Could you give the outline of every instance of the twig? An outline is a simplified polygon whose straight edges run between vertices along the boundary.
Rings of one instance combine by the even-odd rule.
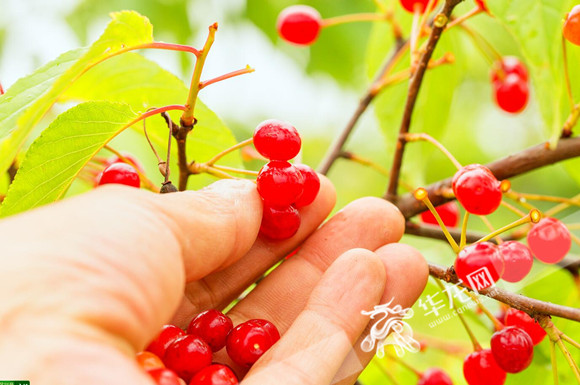
[[[9,182],[12,183],[18,171],[18,166],[15,160],[10,166],[7,171],[9,179]]]
[[[411,80],[404,112],[399,131],[399,137],[395,152],[390,174],[389,185],[385,197],[392,201],[396,200],[398,186],[405,145],[405,140],[401,137],[409,131],[413,112],[422,82],[430,60],[442,33],[445,28],[455,6],[461,2],[461,0],[446,0],[442,13],[436,16],[434,22],[434,26],[431,32],[426,48],[418,62],[416,70]]]

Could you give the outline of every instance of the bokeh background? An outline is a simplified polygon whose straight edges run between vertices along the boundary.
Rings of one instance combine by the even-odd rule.
[[[303,162],[316,166],[333,139],[350,118],[374,73],[392,46],[388,25],[377,23],[359,23],[338,26],[324,30],[317,44],[308,48],[291,46],[281,40],[274,31],[277,15],[285,7],[298,2],[283,0],[2,0],[0,15],[0,80],[5,88],[67,50],[88,45],[100,35],[109,20],[109,12],[130,9],[149,17],[154,26],[155,40],[202,46],[208,26],[216,20],[221,25],[205,68],[204,79],[251,65],[257,72],[206,88],[200,97],[227,125],[239,140],[248,138],[259,121],[274,118],[291,121],[303,135]],[[527,109],[519,115],[507,115],[494,105],[489,77],[490,64],[467,36],[459,31],[452,31],[441,40],[435,58],[452,51],[457,62],[428,73],[414,117],[412,131],[428,133],[440,140],[463,164],[484,163],[550,139],[552,131],[540,109],[541,100],[562,98],[561,94],[546,94],[543,88],[532,87],[532,97]],[[462,384],[461,363],[470,346],[466,334],[456,318],[434,327],[428,325],[438,317],[425,314],[425,310],[415,305],[415,316],[409,321],[417,338],[429,342],[424,353],[407,353],[403,359],[420,370],[433,366],[444,367],[458,384]],[[402,112],[406,85],[403,83],[384,93],[362,118],[346,148],[388,168]],[[521,284],[499,284],[505,288],[541,299],[578,307],[578,292],[571,275],[551,266],[537,264],[528,278]],[[329,174],[338,189],[338,209],[359,196],[382,196],[388,179],[373,169],[339,159]],[[578,192],[579,169],[577,161],[568,161],[512,180],[514,190],[570,197]],[[451,175],[454,171],[452,164],[428,144],[411,144],[405,158],[403,180],[414,188]],[[504,55],[515,55],[525,60],[527,50],[497,18],[481,15],[469,21],[469,25],[480,32]],[[536,348],[533,366],[522,374],[508,376],[508,384],[545,384],[551,381],[549,347],[546,341]],[[315,6],[324,18],[358,12],[374,12],[376,7],[371,0],[308,0],[300,3]],[[402,384],[416,383],[415,375],[390,359],[375,360],[360,380],[365,384],[390,383],[381,370],[386,369]],[[177,52],[141,52],[188,83],[193,68],[191,58]],[[420,249],[429,261],[449,266],[455,258],[446,243],[409,237],[402,240]],[[554,12],[555,4],[569,6],[573,1],[535,0],[529,9],[532,21],[543,23],[539,16],[544,12]],[[481,316],[470,311],[467,315],[483,345],[488,345],[492,325]],[[128,134],[118,142],[140,156],[150,156],[145,146],[132,144],[133,138]],[[497,228],[514,220],[513,214],[500,209],[489,218]],[[580,337],[580,327],[570,322],[557,320],[556,325],[570,335]],[[562,384],[573,383],[571,372],[563,359],[558,362]],[[567,223],[580,222],[580,217],[571,209],[559,216]],[[396,7],[396,1],[387,0],[393,5],[402,24],[408,28],[411,18]],[[457,15],[474,8],[473,0],[467,0],[457,7]],[[439,291],[434,283],[430,282],[422,299]],[[578,73],[578,53],[572,51],[573,74]],[[481,221],[471,218],[472,229],[485,230]],[[573,76],[574,90],[580,96],[580,78]],[[261,164],[251,161],[247,166],[256,170]],[[69,105],[57,107],[49,119]],[[444,346],[456,348],[457,354],[440,348]],[[489,306],[497,312],[498,306],[490,300]],[[145,166],[154,171],[155,162]],[[489,0],[491,5],[505,0]]]

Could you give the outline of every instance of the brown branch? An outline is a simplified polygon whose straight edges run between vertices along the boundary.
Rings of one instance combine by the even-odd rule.
[[[10,166],[8,170],[7,171],[10,183],[12,183],[18,171],[18,167],[16,163],[16,161],[14,161]]]
[[[445,235],[439,226],[436,225],[420,224],[408,221],[406,223],[405,233],[411,235],[445,241],[447,241]],[[486,234],[468,231],[466,235],[466,239],[467,243],[473,243],[485,236]],[[461,235],[461,229],[457,228],[448,228],[449,232],[455,241],[459,243]],[[492,239],[491,242],[495,242]]]
[[[446,0],[442,12],[435,17],[433,27],[426,47],[417,64],[416,69],[410,82],[408,94],[403,116],[400,127],[398,140],[392,164],[388,189],[384,197],[392,201],[396,201],[399,180],[405,145],[404,134],[408,133],[411,124],[411,120],[414,109],[422,82],[430,60],[443,31],[444,31],[448,21],[455,6],[459,4],[462,0]]]
[[[479,293],[506,304],[516,309],[524,311],[533,318],[543,315],[548,315],[555,316],[575,321],[580,322],[580,308],[573,308],[542,301],[517,294],[508,292],[502,289],[496,287],[493,287],[479,291]],[[458,283],[459,281],[453,269],[449,269],[433,264],[429,264],[430,275],[441,280],[451,283]]]
[[[378,93],[377,87],[381,82],[384,76],[390,69],[401,51],[406,47],[408,42],[402,39],[397,39],[395,49],[388,57],[363,97],[360,101],[354,113],[340,134],[332,144],[325,155],[318,168],[319,173],[326,175],[334,163],[339,158],[345,144],[362,115],[367,109]]]
[[[560,139],[556,148],[552,150],[548,147],[547,143],[543,143],[490,163],[486,165],[496,177],[500,180],[511,178],[542,167],[575,157],[580,156],[580,137]],[[442,192],[448,190],[451,186],[452,176],[426,187],[430,199],[434,206],[437,206],[454,199],[453,197],[445,197]],[[423,203],[416,200],[412,194],[406,194],[397,200],[396,204],[406,218],[410,218],[425,210],[424,209]]]
[[[183,191],[187,188],[187,184],[190,174],[187,158],[186,149],[187,137],[189,133],[193,128],[197,121],[194,119],[193,126],[186,126],[182,120],[180,125],[175,124],[167,114],[162,114],[163,118],[165,119],[166,123],[177,143],[179,174],[179,182],[178,187],[179,191]]]

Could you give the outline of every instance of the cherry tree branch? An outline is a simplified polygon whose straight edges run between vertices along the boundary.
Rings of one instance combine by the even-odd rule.
[[[408,133],[411,123],[412,116],[423,80],[426,71],[430,60],[436,47],[441,35],[445,29],[453,10],[462,0],[446,0],[443,9],[440,14],[436,15],[433,23],[433,27],[427,43],[427,45],[418,62],[414,73],[411,79],[406,103],[400,127],[398,140],[392,164],[388,188],[384,197],[394,202],[397,196],[397,192],[405,145],[404,134]]]
[[[555,149],[550,149],[546,143],[542,143],[501,159],[497,160],[486,165],[499,180],[507,179],[513,177],[568,159],[580,156],[580,137],[569,138],[561,139]],[[444,196],[443,192],[451,188],[452,176],[426,187],[430,199],[434,206],[437,206],[454,199],[454,197]],[[423,203],[416,200],[412,194],[406,194],[398,199],[396,204],[406,218],[410,218],[425,210]]]
[[[525,312],[533,318],[543,315],[548,315],[568,319],[573,321],[580,322],[580,308],[573,308],[542,301],[517,294],[508,292],[502,289],[496,287],[493,287],[479,291],[479,293],[506,304],[514,308]],[[459,280],[452,268],[448,269],[434,264],[429,264],[430,275],[441,280],[451,283],[458,283]]]

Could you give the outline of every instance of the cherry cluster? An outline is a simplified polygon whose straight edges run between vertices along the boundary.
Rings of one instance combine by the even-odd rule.
[[[533,358],[534,346],[540,343],[547,334],[542,327],[524,312],[511,308],[507,310],[504,320],[504,328],[495,332],[491,338],[491,348],[477,350],[466,357],[463,366],[464,377],[469,385],[503,385],[508,373],[518,373],[526,369],[531,363]]]
[[[219,311],[213,309],[202,312],[191,321],[186,332],[174,325],[165,325],[159,334],[149,345],[145,351],[137,354],[137,360],[139,364],[154,380],[159,385],[182,385],[184,380],[188,385],[237,385],[239,381],[235,373],[228,365],[212,362],[212,355],[225,347],[228,355],[233,362],[243,368],[249,368],[274,344],[281,338],[277,329],[271,322],[261,319],[252,319],[234,327],[230,318]]]
[[[263,216],[260,230],[262,234],[271,239],[278,240],[290,238],[298,231],[301,222],[298,208],[304,207],[312,203],[318,194],[320,187],[320,180],[316,172],[308,166],[301,164],[292,164],[287,161],[298,155],[301,147],[301,140],[298,132],[291,124],[277,120],[267,120],[258,125],[253,135],[253,142],[256,149],[260,154],[270,160],[267,164],[262,167],[257,178],[257,189],[263,201]]]

